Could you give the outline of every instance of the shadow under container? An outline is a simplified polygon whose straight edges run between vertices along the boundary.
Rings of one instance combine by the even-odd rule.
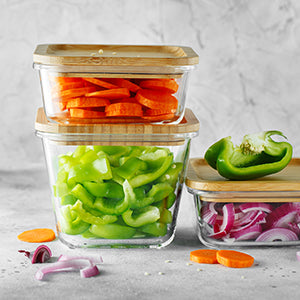
[[[181,124],[173,125],[129,124],[120,126],[116,124],[64,125],[49,122],[44,113],[43,109],[39,109],[35,126],[37,136],[42,138],[49,176],[58,235],[60,240],[71,248],[84,247],[123,248],[158,248],[166,246],[171,243],[174,238],[178,211],[189,155],[191,139],[197,135],[199,128],[199,121],[188,108]]]
[[[33,56],[34,68],[38,70],[40,79],[44,108],[47,117],[50,121],[60,123],[106,123],[107,121],[117,123],[180,123],[184,115],[189,75],[198,63],[199,59],[198,55],[189,47],[170,46],[97,45],[46,44],[37,46]]]
[[[190,159],[185,182],[188,190],[193,195],[196,213],[196,229],[198,237],[203,244],[209,247],[215,248],[253,246],[285,246],[300,245],[300,158],[294,158],[285,169],[278,173],[253,180],[243,181],[233,181],[225,179],[219,175],[217,171],[210,167],[203,159],[194,158]]]

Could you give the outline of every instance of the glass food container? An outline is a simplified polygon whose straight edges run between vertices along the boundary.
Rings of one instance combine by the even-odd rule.
[[[39,73],[45,113],[50,121],[60,123],[105,123],[109,122],[120,123],[175,123],[179,124],[184,115],[188,81],[190,73],[198,63],[199,57],[191,48],[176,46],[144,46],[122,45],[96,45],[46,44],[37,46],[33,55],[34,67]]]
[[[135,247],[159,248],[168,245],[174,238],[178,210],[190,147],[191,139],[196,136],[199,129],[199,121],[188,108],[185,115],[180,124],[174,125],[128,124],[76,124],[63,125],[53,123],[48,121],[41,107],[38,111],[35,127],[37,136],[42,138],[49,176],[58,235],[59,239],[71,248],[84,247],[106,247],[110,248]]]
[[[245,181],[231,181],[223,178],[202,159],[195,158],[190,159],[186,179],[186,185],[189,192],[193,194],[196,212],[196,231],[201,242],[206,246],[216,248],[238,246],[277,246],[300,245],[300,159],[294,158],[285,169],[278,173],[253,180]]]

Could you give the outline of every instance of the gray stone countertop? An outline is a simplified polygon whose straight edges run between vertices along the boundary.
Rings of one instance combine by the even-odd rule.
[[[100,249],[88,250],[70,249],[58,240],[44,244],[49,246],[52,251],[54,262],[61,254],[82,255],[94,255],[99,254],[103,257],[104,263],[99,265],[100,275],[86,279],[81,277],[78,271],[51,274],[42,281],[37,280],[33,277],[42,264],[32,264],[23,254],[17,253],[19,249],[33,250],[39,245],[22,242],[17,239],[17,235],[25,230],[42,227],[55,228],[46,171],[37,169],[14,172],[1,172],[0,187],[1,198],[0,207],[0,299],[203,299],[207,298],[218,299],[299,299],[300,262],[296,258],[296,253],[300,247],[246,248],[241,249],[255,258],[255,263],[251,268],[239,269],[228,268],[220,265],[208,265],[193,263],[189,260],[190,251],[205,248],[199,241],[194,230],[194,213],[191,195],[185,191],[182,198],[175,239],[169,246],[161,249]]]

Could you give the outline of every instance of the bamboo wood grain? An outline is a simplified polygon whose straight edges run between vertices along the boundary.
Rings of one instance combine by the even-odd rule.
[[[277,196],[273,194],[268,196],[274,198],[279,197],[280,203],[286,194],[287,198],[292,197],[300,197],[300,158],[296,158],[292,159],[288,166],[278,173],[252,180],[240,181],[233,181],[225,179],[219,175],[217,171],[212,168],[206,163],[204,159],[196,158],[192,158],[189,162],[186,179],[186,184],[189,188],[194,189],[196,194],[200,191],[213,192],[234,192],[230,197],[251,197],[251,195],[247,193],[243,194],[239,194],[235,192],[279,192]],[[227,201],[231,202],[233,200],[227,198]],[[283,195],[281,192],[288,192]],[[266,201],[263,197],[261,200]],[[216,199],[211,200],[216,202]],[[214,196],[212,193],[212,199]],[[255,196],[259,198],[259,195]],[[248,198],[247,202],[250,202]]]
[[[117,124],[108,123],[98,124],[60,124],[48,121],[44,112],[43,108],[39,108],[37,112],[35,127],[36,130],[43,132],[61,134],[122,134],[143,135],[144,141],[151,139],[151,135],[168,135],[168,134],[172,135],[190,133],[196,133],[199,129],[200,125],[198,120],[190,109],[186,109],[184,119],[178,124],[137,124],[133,123]]]
[[[79,65],[118,66],[186,66],[199,64],[199,56],[189,47],[173,46],[164,46],[154,45],[150,46],[144,45],[108,45],[56,44],[43,44],[36,47],[33,56],[34,63],[49,65]]]

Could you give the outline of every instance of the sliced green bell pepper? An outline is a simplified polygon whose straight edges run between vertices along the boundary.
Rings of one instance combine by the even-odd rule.
[[[142,160],[136,157],[130,157],[126,162],[116,169],[115,170],[116,173],[120,176],[125,179],[129,179],[139,174],[139,172],[142,172],[146,170],[147,168],[147,163]]]
[[[110,223],[114,223],[117,219],[117,217],[113,215],[107,215],[98,213],[97,216],[91,213],[89,209],[89,211],[85,210],[82,203],[80,200],[76,200],[78,201],[73,205],[71,209],[77,212],[78,215],[80,219],[88,223],[92,224],[101,225]]]
[[[84,182],[83,185],[88,191],[90,193],[94,196],[97,197],[119,198],[124,198],[123,186],[113,181],[109,181],[107,182]]]
[[[60,210],[62,218],[59,219],[60,228],[62,232],[67,234],[74,235],[80,234],[85,231],[90,227],[90,224],[82,220],[77,213],[72,210],[72,206],[70,205],[66,205],[60,208],[62,209]]]
[[[173,160],[173,154],[171,153],[169,153],[164,159],[162,164],[156,169],[155,169],[150,172],[143,174],[138,175],[134,177],[129,180],[130,185],[135,188],[140,186],[145,185],[153,181],[154,181],[165,173],[170,166]]]
[[[140,227],[147,224],[156,222],[160,217],[160,213],[158,208],[154,206],[148,206],[143,208],[134,210],[129,209],[121,215],[125,223],[130,226],[135,227]]]
[[[96,199],[94,203],[94,208],[99,210],[100,211],[105,214],[112,215],[119,215],[126,211],[127,210],[129,206],[129,202],[128,202],[126,197],[122,198],[112,198],[101,197],[97,198]]]
[[[154,185],[153,185],[151,189],[147,194],[147,197],[150,197],[154,199],[154,202],[157,202],[162,200],[167,197],[170,193],[172,193],[174,189],[167,183],[159,183]]]
[[[278,172],[285,168],[291,160],[293,150],[292,145],[287,142],[276,142],[270,136],[277,135],[285,137],[280,131],[266,131],[255,134],[245,135],[240,146],[234,146],[230,137],[223,138],[211,146],[206,152],[204,157],[208,164],[219,172],[220,175],[226,178],[236,180],[244,180],[253,179]]]
[[[143,232],[151,235],[154,236],[159,237],[157,236],[162,236],[166,235],[167,231],[167,226],[165,223],[157,222],[153,222],[155,223],[148,224],[138,228],[139,230]]]
[[[175,187],[177,182],[180,181],[179,175],[183,168],[183,164],[180,162],[175,162],[177,163],[173,163],[169,168],[162,176],[157,179],[157,182],[167,183],[174,187]]]
[[[97,225],[93,225],[89,228],[90,232],[96,236],[103,238],[110,239],[126,239],[131,238],[135,235],[136,229],[128,226],[119,225],[119,224],[114,223],[112,224]]]
[[[88,206],[89,207],[93,207],[95,199],[95,197],[88,192],[81,184],[77,184],[71,191],[71,194],[82,202],[83,204]]]

